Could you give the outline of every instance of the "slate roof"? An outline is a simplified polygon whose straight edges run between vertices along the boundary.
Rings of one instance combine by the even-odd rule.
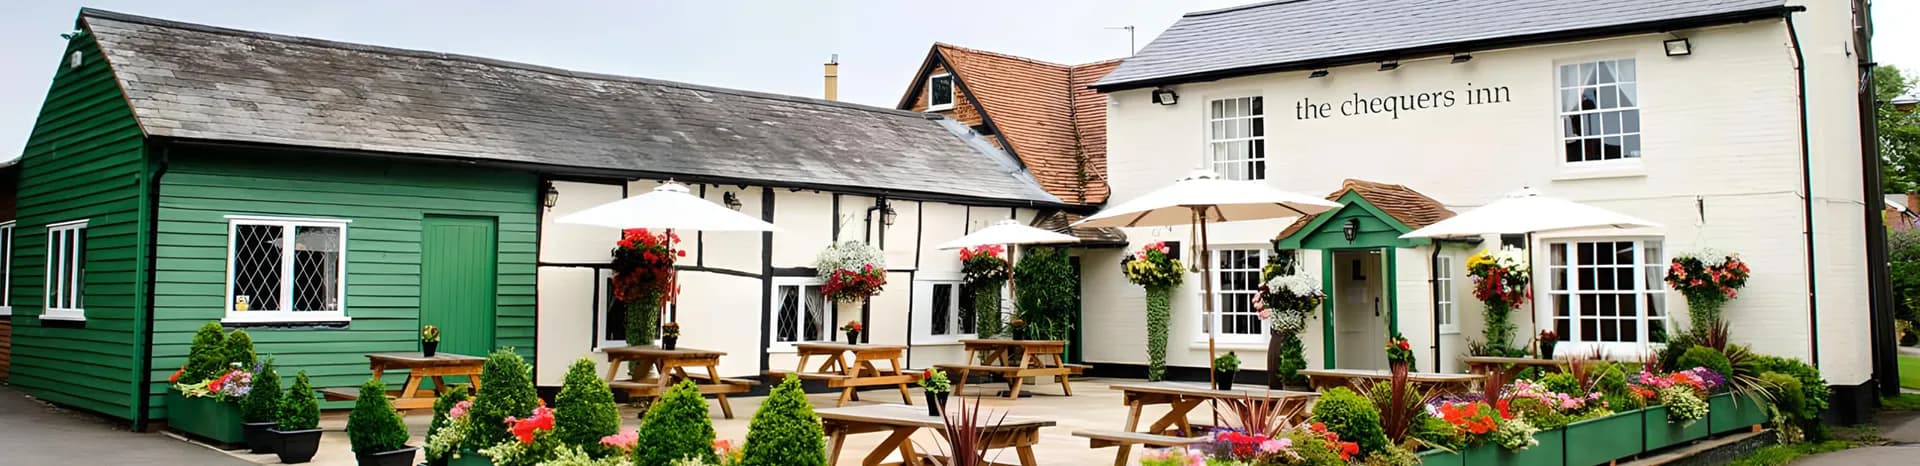
[[[710,87],[658,80],[579,72],[483,58],[355,44],[219,28],[85,8],[79,21],[97,40],[128,97],[138,121],[149,136],[303,146],[501,162],[575,172],[688,178],[794,187],[847,187],[1057,205],[1011,158],[957,122],[923,114],[807,98]]]
[[[1327,196],[1328,200],[1337,200],[1350,191],[1357,192],[1359,196],[1396,220],[1413,229],[1421,228],[1457,215],[1439,202],[1406,186],[1355,179],[1346,179],[1341,187]],[[1316,215],[1301,217],[1284,229],[1275,238],[1286,238],[1296,233],[1313,221]]]
[[[1095,86],[1107,91],[1252,74],[1441,54],[1599,36],[1678,29],[1780,16],[1789,7],[1781,0],[1282,0],[1187,14]]]
[[[1110,60],[1078,65],[1065,65],[937,42],[897,109],[912,109],[920,88],[936,59],[942,59],[990,122],[1042,186],[1060,199],[1081,204],[1098,204],[1105,201],[1110,191],[1106,182],[1105,132],[1106,98],[1086,86],[1115,68],[1119,60]]]

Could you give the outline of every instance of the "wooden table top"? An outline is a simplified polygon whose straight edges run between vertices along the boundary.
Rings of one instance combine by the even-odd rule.
[[[419,352],[395,352],[393,353],[371,353],[365,355],[371,362],[394,366],[415,367],[448,366],[475,365],[484,364],[485,359],[480,357],[440,352],[430,358]]]
[[[985,346],[1011,346],[1028,347],[1061,346],[1063,347],[1068,343],[1064,340],[1023,340],[1001,339],[961,339],[960,342],[966,345]]]
[[[925,406],[912,406],[893,404],[878,404],[819,409],[814,412],[823,420],[897,426],[916,427],[943,430],[946,424],[941,416],[929,416]],[[979,423],[983,430],[1009,430],[1034,429],[1056,425],[1055,421],[1048,419],[1017,416],[1000,417],[1006,411],[992,411],[984,408],[979,411]],[[954,403],[954,409],[959,409],[960,403]]]
[[[1195,384],[1163,381],[1161,382],[1127,383],[1109,385],[1110,389],[1122,391],[1174,395],[1228,400],[1249,398],[1282,399],[1287,398],[1318,397],[1319,393],[1311,392],[1276,390],[1217,390],[1201,384]]]
[[[652,346],[627,346],[623,347],[605,348],[600,350],[610,356],[656,358],[699,358],[725,356],[727,352],[679,347],[670,350]]]
[[[1462,359],[1463,362],[1470,364],[1502,364],[1523,365],[1546,366],[1557,366],[1568,363],[1566,359],[1547,359],[1527,358],[1484,356],[1469,356]]]
[[[831,343],[796,343],[792,345],[798,350],[817,353],[826,353],[860,351],[904,351],[907,347],[903,345],[863,344]]]
[[[1323,376],[1357,378],[1373,378],[1384,379],[1393,377],[1389,370],[1335,369],[1325,369],[1317,370],[1309,369],[1299,371],[1300,374],[1311,376]],[[1421,382],[1468,382],[1482,380],[1486,376],[1478,374],[1433,373],[1428,372],[1409,372],[1409,380]]]

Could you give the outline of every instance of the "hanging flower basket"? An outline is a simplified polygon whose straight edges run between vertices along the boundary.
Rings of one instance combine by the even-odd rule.
[[[826,247],[815,260],[815,267],[823,284],[821,288],[823,295],[830,300],[842,302],[860,302],[882,291],[886,281],[886,273],[884,260],[880,251],[871,245],[861,242],[849,241]]]
[[[1681,292],[1687,299],[1694,331],[1701,331],[1720,321],[1721,309],[1725,303],[1737,297],[1737,290],[1743,287],[1750,276],[1750,268],[1739,258],[1738,254],[1711,250],[1683,252],[1672,259],[1665,280],[1671,289]]]
[[[1261,318],[1269,321],[1271,329],[1282,334],[1296,334],[1304,329],[1306,324],[1324,301],[1325,295],[1315,278],[1302,274],[1275,276],[1265,282],[1259,289],[1254,305]]]
[[[1531,298],[1530,278],[1531,272],[1528,266],[1525,252],[1511,247],[1502,247],[1498,249],[1484,249],[1467,259],[1468,276],[1473,280],[1473,295],[1486,304],[1484,311],[1485,323],[1485,354],[1475,355],[1500,356],[1526,356],[1524,351],[1511,347],[1511,341],[1516,327],[1511,320],[1511,313]]]
[[[615,298],[627,305],[626,330],[628,344],[643,345],[654,341],[661,307],[676,291],[674,265],[677,259],[685,256],[685,252],[673,247],[679,240],[678,234],[670,232],[654,232],[647,229],[630,229],[623,232],[623,236],[613,251],[613,290]]]
[[[970,286],[989,286],[996,287],[1009,279],[1008,262],[1002,255],[1005,251],[1005,247],[998,245],[985,245],[972,248],[962,248],[959,253],[962,263],[965,283]]]

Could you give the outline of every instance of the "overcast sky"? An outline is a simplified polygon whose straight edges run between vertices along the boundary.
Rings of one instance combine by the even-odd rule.
[[[896,103],[931,42],[939,41],[1062,63],[1080,63],[1127,55],[1128,33],[1106,28],[1133,25],[1141,47],[1186,12],[1249,3],[1255,0],[977,0],[966,2],[929,2],[890,0],[766,1],[425,1],[332,0],[323,2],[98,0],[94,1],[17,1],[0,7],[0,111],[0,159],[18,157],[65,46],[59,34],[70,31],[80,6],[235,28],[405,48],[465,54],[572,69],[816,97],[821,93],[821,65],[833,54],[840,54],[842,100],[889,107]],[[1920,71],[1920,30],[1885,25],[1920,24],[1920,0],[1879,0],[1875,6],[1880,29],[1875,40],[1878,61]]]

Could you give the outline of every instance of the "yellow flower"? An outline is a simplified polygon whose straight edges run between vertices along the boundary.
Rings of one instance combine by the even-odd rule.
[[[1467,268],[1470,270],[1486,264],[1490,264],[1494,261],[1491,257],[1491,249],[1483,249],[1470,256],[1467,260]]]

